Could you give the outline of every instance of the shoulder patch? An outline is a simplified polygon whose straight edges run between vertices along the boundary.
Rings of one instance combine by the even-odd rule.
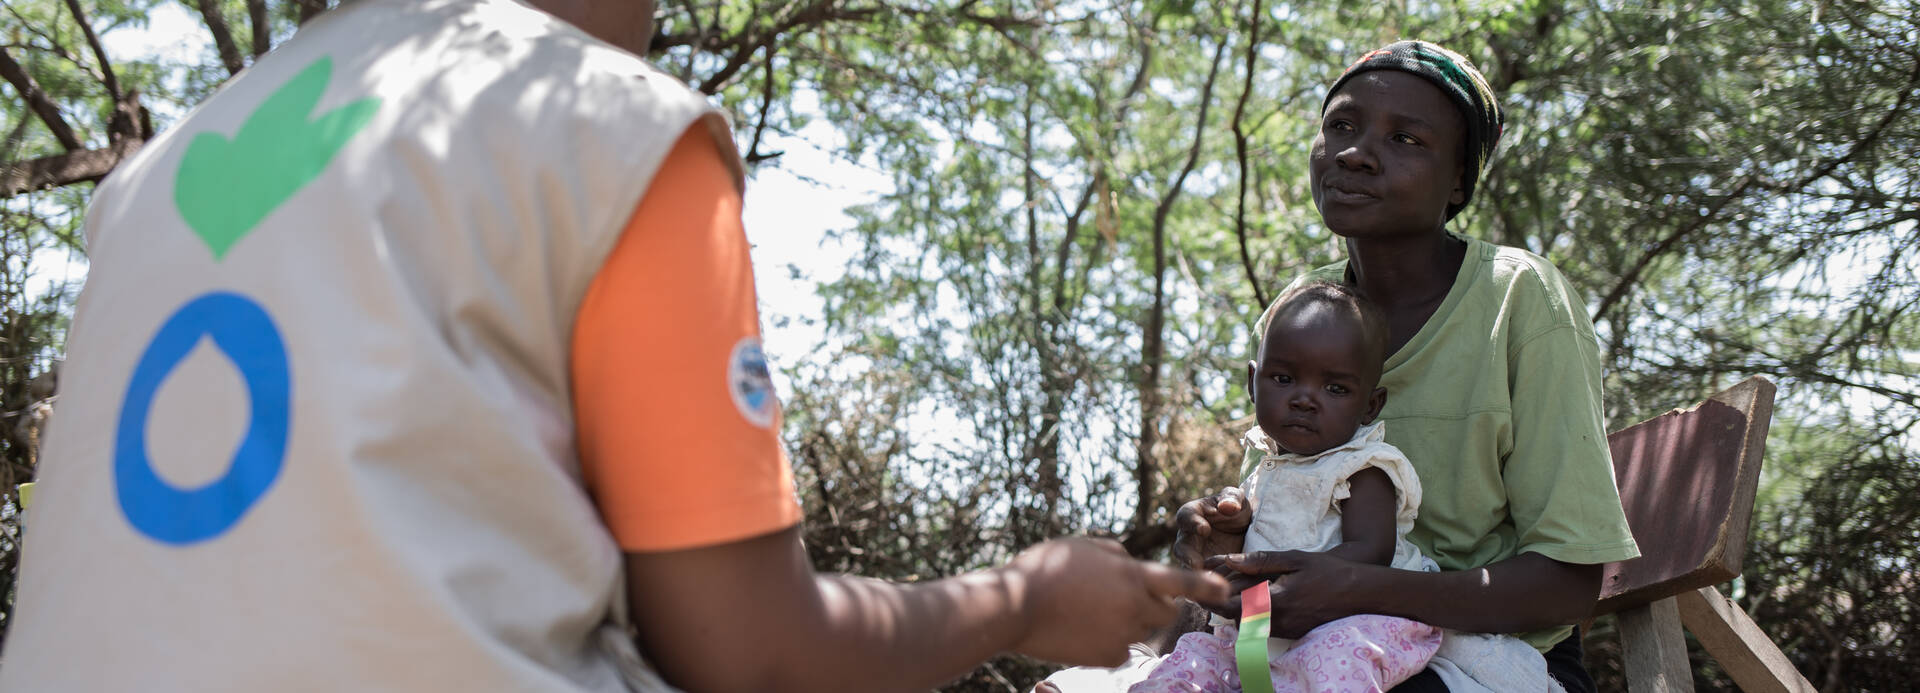
[[[778,407],[769,370],[760,337],[746,337],[735,344],[729,358],[727,374],[729,392],[737,408],[745,419],[756,426],[766,428],[772,425]]]

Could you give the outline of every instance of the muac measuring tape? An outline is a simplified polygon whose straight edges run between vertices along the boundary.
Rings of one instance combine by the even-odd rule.
[[[1268,644],[1271,628],[1270,581],[1263,581],[1244,590],[1241,595],[1242,608],[1238,634],[1234,646],[1236,668],[1241,681],[1241,690],[1245,693],[1274,693],[1269,667]]]

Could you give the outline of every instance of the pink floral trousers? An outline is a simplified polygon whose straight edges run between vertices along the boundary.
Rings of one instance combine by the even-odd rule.
[[[1409,619],[1376,615],[1359,615],[1333,621],[1314,628],[1283,654],[1270,660],[1269,666],[1275,693],[1384,691],[1422,670],[1441,644],[1441,630]],[[1129,689],[1133,693],[1237,693],[1242,689],[1232,653],[1236,629],[1228,625],[1218,627],[1216,633],[1188,633],[1152,670],[1147,679]]]

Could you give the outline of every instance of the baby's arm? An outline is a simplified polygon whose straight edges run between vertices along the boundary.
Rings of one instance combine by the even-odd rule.
[[[1350,495],[1341,505],[1343,542],[1325,553],[1351,561],[1386,566],[1393,558],[1396,538],[1397,492],[1389,476],[1380,468],[1368,466],[1348,477]]]

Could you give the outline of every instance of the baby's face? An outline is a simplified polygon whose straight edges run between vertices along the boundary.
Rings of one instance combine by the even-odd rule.
[[[1384,402],[1384,393],[1377,391],[1381,365],[1366,343],[1362,327],[1353,315],[1325,302],[1307,301],[1281,309],[1274,317],[1263,340],[1260,359],[1252,365],[1251,392],[1260,429],[1289,453],[1305,455],[1317,454],[1346,442],[1360,426],[1373,421]]]

